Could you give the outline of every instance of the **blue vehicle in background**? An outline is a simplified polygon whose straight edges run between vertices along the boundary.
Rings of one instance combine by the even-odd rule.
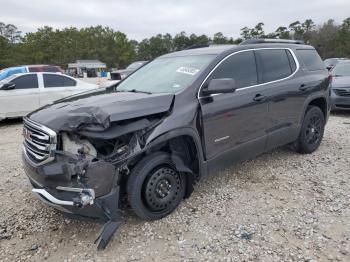
[[[60,72],[63,73],[63,71],[59,66],[49,65],[28,65],[24,66],[12,67],[6,68],[0,71],[0,81],[5,79],[15,74],[33,72],[52,72],[56,73]]]
[[[22,66],[18,67],[12,67],[4,69],[0,71],[0,81],[3,80],[8,77],[15,74],[22,73],[27,73],[27,71],[26,67]]]

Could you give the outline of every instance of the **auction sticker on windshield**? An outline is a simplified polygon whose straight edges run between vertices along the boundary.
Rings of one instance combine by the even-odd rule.
[[[187,74],[190,75],[194,75],[200,71],[199,69],[188,67],[181,67],[177,69],[176,72],[181,73]]]

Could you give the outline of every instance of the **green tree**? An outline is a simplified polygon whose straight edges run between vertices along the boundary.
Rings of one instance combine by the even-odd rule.
[[[1,36],[5,38],[11,43],[15,43],[19,41],[20,40],[21,32],[22,31],[19,31],[15,25],[11,24],[6,24],[2,22],[0,22],[0,36]]]
[[[338,31],[334,42],[335,46],[335,50],[336,54],[340,57],[346,57],[350,58],[350,17],[346,19],[345,19],[341,25]]]
[[[290,39],[290,33],[287,27],[281,26],[277,28],[275,32],[276,37],[278,37],[280,39]]]
[[[215,34],[214,33],[213,42],[215,44],[226,44],[230,41],[227,39],[228,38],[224,36],[223,33],[219,32]]]

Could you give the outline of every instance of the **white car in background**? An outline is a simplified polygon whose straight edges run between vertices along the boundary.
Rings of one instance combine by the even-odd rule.
[[[21,117],[38,108],[51,103],[56,100],[72,95],[98,88],[98,85],[83,82],[69,76],[58,73],[51,73],[41,72],[39,73],[32,73],[16,74],[11,76],[0,82],[0,119]]]

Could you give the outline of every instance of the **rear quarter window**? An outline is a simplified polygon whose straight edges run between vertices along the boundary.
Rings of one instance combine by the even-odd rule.
[[[299,49],[296,51],[301,61],[308,70],[313,71],[320,70],[324,70],[325,68],[325,66],[322,60],[315,49]]]
[[[62,75],[50,74],[43,74],[44,86],[46,88],[57,87],[61,87],[76,86],[76,81],[67,77]]]

